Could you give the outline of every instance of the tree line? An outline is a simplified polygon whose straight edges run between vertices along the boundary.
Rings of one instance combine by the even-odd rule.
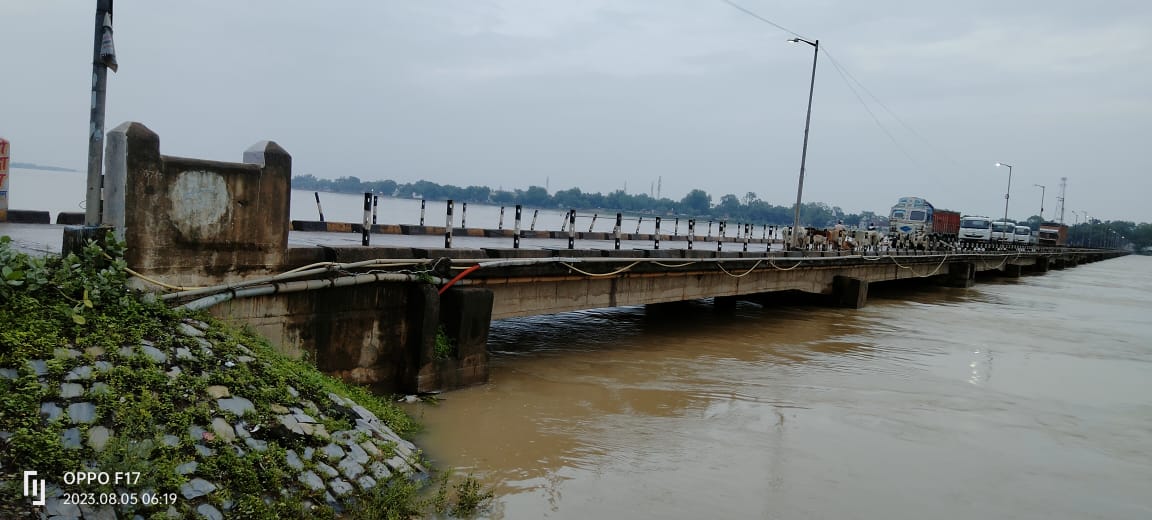
[[[392,180],[365,181],[353,176],[325,179],[306,174],[293,177],[292,188],[304,190],[356,194],[370,192],[388,196],[511,206],[517,204],[538,209],[618,211],[630,213],[718,220],[759,225],[792,225],[794,212],[793,206],[777,206],[759,199],[756,193],[750,191],[741,197],[726,193],[715,202],[711,194],[695,188],[679,200],[653,197],[647,194],[629,194],[620,189],[609,193],[587,193],[575,187],[550,194],[544,187],[531,186],[526,189],[494,190],[486,186],[457,187],[423,180],[412,183],[398,183]],[[1129,243],[1137,251],[1152,247],[1152,224],[1123,221],[1095,221],[1069,226],[1069,245],[1100,247],[1122,247]],[[801,223],[818,227],[829,227],[842,220],[846,226],[866,227],[870,222],[884,228],[887,216],[868,211],[847,214],[839,207],[820,202],[801,204]],[[1037,230],[1042,220],[1038,214],[1019,221]]]
[[[308,174],[293,177],[292,184],[293,189],[355,194],[369,192],[390,196],[500,205],[519,205],[540,209],[617,211],[631,213],[722,220],[760,225],[790,225],[793,221],[793,206],[777,206],[759,199],[755,193],[749,192],[742,197],[731,194],[722,195],[714,205],[712,195],[700,189],[694,189],[681,199],[656,198],[646,194],[629,194],[619,190],[608,193],[588,193],[576,188],[549,193],[544,187],[531,186],[526,189],[494,190],[486,186],[457,187],[422,180],[412,183],[398,183],[392,180],[364,181],[355,176],[325,179]],[[820,202],[810,202],[801,205],[801,221],[808,225],[828,227],[842,219],[847,226],[866,226],[870,222],[880,224],[884,217],[869,211],[848,214],[839,207]]]

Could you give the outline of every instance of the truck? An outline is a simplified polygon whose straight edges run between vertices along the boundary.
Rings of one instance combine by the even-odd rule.
[[[1042,222],[1039,228],[1038,244],[1042,246],[1063,246],[1067,244],[1068,227],[1064,224],[1053,222]]]
[[[1012,242],[1013,240],[1016,223],[1009,221],[994,221],[992,223],[991,240],[998,242]]]
[[[972,215],[966,215],[961,218],[959,239],[964,243],[983,242],[991,241],[991,235],[992,221],[989,217]]]
[[[1014,229],[1013,243],[1020,245],[1031,245],[1035,243],[1033,240],[1033,233],[1031,228],[1027,225],[1017,224]]]
[[[893,236],[900,234],[908,235],[920,232],[937,235],[938,238],[946,240],[956,240],[960,225],[960,213],[953,211],[935,208],[932,204],[920,197],[901,197],[891,209],[889,216],[889,234]]]

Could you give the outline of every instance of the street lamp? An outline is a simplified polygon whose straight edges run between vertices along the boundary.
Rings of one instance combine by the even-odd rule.
[[[794,223],[792,236],[795,237],[800,225],[800,212],[804,179],[806,158],[806,152],[809,133],[814,84],[819,47],[819,40],[810,41],[797,37],[787,41],[794,43],[805,43],[811,45],[814,49],[813,65],[812,69],[808,104],[805,124],[801,164],[798,183],[797,196],[794,212]]]
[[[1005,196],[1005,209],[1003,222],[1007,222],[1009,199],[1010,195],[1010,191],[1012,171],[1013,166],[1005,163],[997,162],[996,165],[998,167],[1007,167],[1009,170],[1007,189]]]
[[[1046,186],[1038,184],[1034,184],[1035,187],[1042,187],[1042,196],[1040,210],[1040,214],[1041,222],[1045,221],[1043,215],[1045,196]]]

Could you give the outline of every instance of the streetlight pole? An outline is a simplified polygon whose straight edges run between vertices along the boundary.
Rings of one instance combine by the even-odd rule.
[[[1010,193],[1012,170],[1013,166],[1005,163],[997,162],[996,165],[998,167],[1007,167],[1009,171],[1007,190],[1005,196],[1005,206],[1004,217],[1003,221],[1007,222]]]
[[[819,40],[810,41],[797,37],[787,41],[795,43],[802,42],[811,45],[814,49],[813,65],[812,69],[809,96],[804,133],[801,164],[798,183],[797,196],[794,212],[794,223],[792,236],[795,237],[800,225],[800,213],[806,161],[806,153],[808,141],[810,125],[812,102],[814,90],[814,84],[819,47]]]
[[[1034,184],[1035,187],[1042,187],[1042,196],[1040,208],[1040,214],[1041,222],[1045,221],[1043,215],[1044,207],[1046,186],[1038,184]]]

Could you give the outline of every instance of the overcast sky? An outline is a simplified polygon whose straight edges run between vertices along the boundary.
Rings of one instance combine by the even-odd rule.
[[[770,203],[789,206],[795,200],[813,48],[785,42],[792,35],[718,0],[631,0],[217,1],[118,1],[115,7],[115,42],[121,71],[109,75],[107,129],[132,119],[159,133],[163,154],[238,161],[244,149],[262,139],[275,140],[293,155],[294,173],[513,188],[548,185],[551,192],[576,187],[588,192],[650,193],[662,177],[660,195],[678,200],[697,187],[714,196],[752,192]],[[968,0],[963,2],[914,0],[737,0],[740,5],[808,39],[821,41],[803,197],[853,211],[885,212],[899,196],[923,196],[939,207],[992,216],[1002,215],[1009,171],[993,166],[998,161],[1013,164],[1010,217],[1023,218],[1039,212],[1042,184],[1047,186],[1046,217],[1054,216],[1061,177],[1067,177],[1065,222],[1074,223],[1073,209],[1106,220],[1152,221],[1152,2],[1145,0]],[[0,47],[5,70],[0,81],[0,134],[13,141],[14,161],[86,168],[94,1],[0,0]]]

